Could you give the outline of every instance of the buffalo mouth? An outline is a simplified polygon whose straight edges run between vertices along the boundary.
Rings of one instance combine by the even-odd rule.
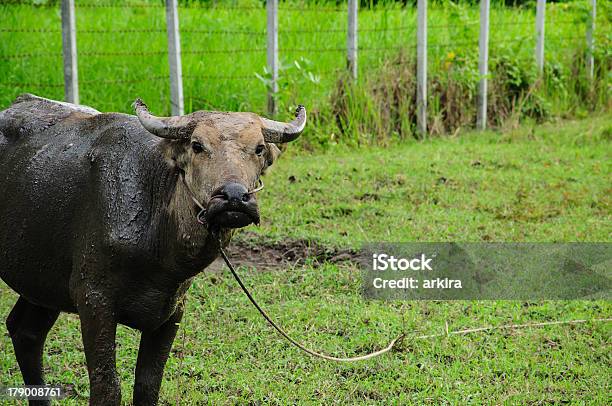
[[[257,205],[255,201],[243,202],[228,201],[218,197],[213,197],[208,205],[205,217],[208,224],[224,228],[239,228],[247,226],[251,224],[259,224],[260,219]]]

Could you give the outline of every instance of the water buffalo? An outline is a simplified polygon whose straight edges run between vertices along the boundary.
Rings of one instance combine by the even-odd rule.
[[[305,127],[306,111],[300,106],[293,121],[288,123],[273,121],[254,114],[198,111],[184,116],[161,118],[151,115],[146,105],[138,99],[134,104],[137,116],[115,113],[100,113],[92,108],[54,101],[30,95],[21,95],[0,117],[0,277],[20,295],[6,322],[24,382],[30,385],[43,385],[42,352],[47,334],[61,311],[79,314],[90,384],[90,405],[120,405],[121,396],[115,361],[115,339],[117,322],[142,331],[135,375],[133,405],[153,405],[157,403],[164,367],[183,312],[182,300],[193,278],[217,257],[219,246],[228,244],[233,229],[260,221],[254,189],[264,171],[280,153],[276,144],[295,140]]]

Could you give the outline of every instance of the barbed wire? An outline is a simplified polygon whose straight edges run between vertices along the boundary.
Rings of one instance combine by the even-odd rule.
[[[99,57],[132,56],[156,56],[165,55],[169,52],[166,49],[161,51],[110,51],[106,52],[92,51],[79,51],[78,54],[80,56]]]
[[[169,52],[166,50],[161,50],[157,51],[110,51],[106,52],[94,51],[86,51],[78,52],[78,55],[92,57],[118,57],[147,56],[158,56],[165,55]],[[181,51],[181,55],[191,55],[214,54],[226,54],[249,53],[262,53],[266,51],[266,48],[246,48],[244,49],[220,49],[198,50],[189,50]],[[23,56],[23,55],[34,56],[45,55],[43,54],[18,54],[16,55],[9,55],[4,57],[15,58]],[[56,54],[51,54],[54,56],[62,56],[61,52]]]
[[[39,29],[33,28],[15,29],[9,28],[0,28],[0,32],[19,33],[61,33],[61,29],[55,29],[37,28]]]
[[[279,52],[301,52],[316,53],[339,52],[346,52],[346,48],[342,47],[343,48],[340,47],[336,48],[283,48],[279,49]]]
[[[416,49],[417,45],[415,44],[405,44],[398,46],[392,46],[370,47],[362,47],[358,48],[358,51],[366,51],[364,52],[372,51],[393,50]],[[479,42],[471,41],[453,41],[455,42],[428,43],[428,48],[454,47],[457,46],[477,46]]]
[[[477,25],[480,23],[478,22],[467,22],[463,24],[438,24],[428,25],[428,29],[451,28],[462,28],[466,26]]]
[[[92,57],[119,57],[142,56],[159,56],[168,54],[168,50],[159,50],[157,51],[81,51],[77,55]],[[227,54],[252,53],[264,53],[268,50],[264,47],[257,48],[227,49],[185,50],[180,53],[183,55]],[[24,53],[0,55],[0,59],[54,58],[58,58],[64,55],[60,52],[42,52],[38,53]],[[346,47],[314,48],[301,48],[280,48],[279,52],[329,53],[342,52],[346,52]],[[431,48],[467,46],[478,46],[478,40],[465,41],[429,42],[427,46]],[[489,40],[489,45],[497,46],[518,43],[535,40],[530,36],[524,36],[522,37],[509,39],[505,37],[501,42],[494,39]],[[416,44],[404,44],[397,46],[369,47],[359,47],[357,51],[375,51],[389,49],[396,49],[415,48]],[[546,42],[555,42],[571,40],[583,40],[583,36],[549,36]]]
[[[85,29],[77,30],[77,34],[113,34],[136,33],[167,33],[167,29]],[[213,35],[267,35],[266,31],[256,30],[213,30],[191,29],[181,29],[180,33],[195,33]],[[0,28],[0,32],[15,33],[61,33],[61,29],[35,28]],[[320,33],[346,33],[346,29],[291,29],[278,32],[280,35],[287,34]],[[359,32],[379,32],[396,31],[415,30],[416,26],[400,26],[398,27],[376,28],[368,28],[360,29]],[[452,28],[458,26],[442,25],[436,27],[443,27]]]
[[[79,3],[75,3],[75,8],[90,9],[128,9],[132,8],[137,9],[146,9],[161,10],[165,9],[165,6],[160,4],[108,4],[86,3]],[[187,6],[179,5],[178,8],[182,10],[200,10],[219,11],[228,10],[226,11],[241,10],[266,11],[266,7],[244,6],[232,6],[228,7],[204,6],[191,5]],[[55,7],[55,5],[41,5],[41,7]]]
[[[582,25],[580,21],[573,21],[571,20],[563,21],[550,20],[546,21],[546,23],[548,26],[552,26],[553,27],[557,25]]]
[[[24,53],[16,54],[0,55],[0,59],[10,60],[11,59],[20,59],[37,58],[60,57],[60,58],[64,55],[60,52],[49,52],[47,53]]]
[[[210,54],[225,54],[248,53],[264,53],[268,50],[265,48],[246,48],[244,49],[238,49],[208,50],[197,50],[181,52],[183,54],[191,55]]]
[[[181,33],[193,33],[213,35],[265,35],[268,33],[263,30],[215,30],[193,29],[188,29],[180,28]],[[167,33],[166,29],[158,28],[160,29],[81,29],[77,30],[77,34],[113,34],[136,33]],[[346,33],[347,29],[289,29],[287,30],[279,31],[279,35],[288,34],[319,33]],[[61,29],[33,28],[0,28],[0,32],[21,33],[61,33]],[[358,32],[378,32],[395,31],[414,30],[416,26],[401,26],[397,27],[377,28],[362,28]]]
[[[106,30],[102,29],[77,29],[77,34],[112,34],[135,33],[165,33],[168,31],[165,29],[110,29]]]
[[[428,43],[428,48],[438,48],[446,47],[467,46],[478,46],[478,41],[476,40],[477,41],[471,40],[473,41],[452,41],[448,42],[432,43]]]
[[[164,9],[165,5],[151,4],[139,4],[129,3],[117,4],[79,3],[75,3],[75,8],[90,8],[94,9],[101,8],[120,8],[125,9],[134,8],[157,9]],[[217,11],[228,10],[226,11],[239,10],[266,11],[266,6],[207,6],[209,5],[200,6],[192,4],[188,6],[182,5],[177,6],[179,9],[188,10],[204,10]],[[304,12],[302,11],[313,12],[347,12],[348,9],[327,7],[278,7],[278,11]],[[43,7],[55,7],[55,5],[40,5]]]
[[[365,52],[378,52],[392,50],[398,51],[400,50],[407,49],[416,48],[416,45],[412,46],[413,45],[410,45],[406,46],[391,46],[369,47],[363,47],[358,49],[358,51]]]
[[[478,26],[480,25],[479,21],[474,21],[472,22],[468,22],[461,24],[444,24],[428,25],[428,30],[434,29],[447,28],[463,28],[467,26]],[[532,21],[517,21],[515,22],[491,22],[490,24],[495,27],[516,26],[534,26],[535,28],[535,23]],[[546,21],[547,26],[551,26],[569,24],[576,24],[576,21],[568,21],[558,22],[554,21]]]
[[[531,25],[535,26],[535,22],[529,21],[521,21],[497,22],[494,21],[490,22],[490,25],[494,27],[517,26],[526,26]]]
[[[133,8],[138,9],[165,9],[165,5],[161,4],[131,3],[85,3],[75,2],[75,8],[92,9],[116,8],[125,9]],[[189,5],[178,5],[178,9],[191,10],[209,10],[213,11],[224,10],[241,10],[266,11],[265,5],[259,6],[228,6],[206,5],[199,5],[191,4]],[[335,13],[348,12],[347,8],[337,7],[323,7],[319,6],[307,7],[300,6],[294,7],[286,6],[278,7],[278,11],[301,12],[320,12]],[[24,6],[40,8],[59,8],[58,4],[29,4],[18,3],[14,4],[7,4],[3,6]]]
[[[166,7],[161,4],[156,4],[134,3],[124,3],[120,4],[114,3],[101,3],[103,4],[95,3],[85,3],[75,2],[75,8],[146,8],[159,9],[163,9]]]
[[[509,39],[505,38],[501,41],[490,40],[488,45],[501,45],[519,43],[527,41],[533,41],[536,39],[531,36],[525,36],[517,38]],[[578,36],[560,36],[556,37],[554,36],[550,36],[546,38],[546,43],[568,40],[582,40],[585,38]]]
[[[235,80],[239,81],[252,80],[257,79],[254,73],[253,75],[183,75],[183,79],[193,79],[214,80]]]
[[[158,51],[82,51],[78,52],[78,56],[97,57],[127,57],[160,56],[168,54],[168,50],[160,50]],[[183,50],[181,55],[231,54],[258,53],[265,53],[267,49],[263,47],[257,48],[229,49]],[[64,55],[60,52],[43,52],[39,53],[25,53],[0,55],[0,59],[8,60],[15,59],[42,58],[59,58]],[[280,48],[279,52],[293,53],[297,52],[308,53],[341,53],[346,52],[346,47],[314,48],[297,48]],[[478,46],[478,40],[466,41],[432,42],[428,43],[428,48],[435,48],[465,46]],[[416,44],[404,44],[396,46],[360,47],[357,50],[365,52],[397,49],[411,49],[416,48]],[[499,46],[535,40],[529,36],[510,39],[505,38],[501,41],[495,41],[493,38],[489,43],[490,46]],[[554,42],[572,40],[582,40],[582,36],[566,36],[552,37],[548,37],[548,42]]]
[[[359,29],[358,32],[376,32],[395,31],[399,31],[416,30],[416,25],[411,25],[413,26],[403,26],[384,28],[371,28]]]
[[[114,79],[110,80],[106,79],[90,80],[79,80],[79,85],[100,84],[123,84],[140,83],[153,81],[168,80],[168,76],[167,75],[163,76],[150,76],[145,78],[133,79]],[[28,83],[12,82],[4,83],[0,82],[0,86],[19,87],[26,87],[49,88],[63,88],[65,84],[61,83]]]
[[[6,83],[0,81],[0,86],[10,87],[27,88],[63,88],[65,84],[45,83],[24,83],[10,82]]]
[[[223,30],[189,29],[181,28],[180,33],[194,33],[212,35],[260,35],[264,36],[268,33],[264,30]],[[152,28],[150,29],[85,29],[77,30],[77,34],[108,34],[145,33],[157,33],[164,34],[168,31],[164,28],[156,29]],[[346,33],[347,29],[290,29],[279,31],[279,35],[290,34],[329,33]],[[39,28],[0,28],[0,32],[17,33],[61,33],[61,29]],[[417,26],[404,26],[380,28],[365,28],[359,29],[359,32],[378,32],[415,30]],[[463,27],[458,25],[434,25],[429,28],[458,28]],[[531,25],[531,23],[504,23],[500,24],[496,24],[496,26],[513,25]],[[549,27],[554,27],[555,23],[549,23]]]
[[[279,35],[290,34],[317,33],[345,33],[348,31],[345,29],[290,29],[288,30],[279,30],[278,33]]]
[[[145,78],[131,79],[122,79],[110,80],[106,79],[96,80],[91,80],[81,81],[78,83],[87,84],[124,84],[139,83],[151,81],[155,81],[168,80],[169,76],[165,75],[163,76],[150,76]]]
[[[490,24],[495,27],[514,26],[531,26],[535,27],[535,21],[517,21],[515,22],[491,22]],[[565,21],[547,20],[546,23],[547,28],[549,27],[553,27],[556,25],[565,25],[578,24],[574,21]]]
[[[300,12],[326,13],[345,13],[349,11],[347,9],[326,7],[311,7],[313,8],[305,7],[278,7],[279,11]]]
[[[168,33],[165,28],[156,29],[152,28],[150,29],[78,29],[76,34],[112,34],[135,33]],[[192,29],[180,29],[180,33],[223,34],[229,34],[233,35],[237,34],[250,35],[265,35],[266,31],[246,30],[214,30]],[[0,32],[21,33],[61,33],[61,29],[33,28],[0,28]],[[310,32],[317,32],[315,29]]]
[[[196,33],[216,35],[217,34],[223,35],[227,34],[246,35],[266,35],[266,31],[262,30],[213,30],[191,29],[184,29],[180,28],[180,33]]]

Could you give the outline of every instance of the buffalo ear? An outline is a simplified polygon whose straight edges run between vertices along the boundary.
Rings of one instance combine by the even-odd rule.
[[[272,165],[281,154],[282,153],[280,149],[273,143],[267,143],[267,146],[266,151],[264,155],[265,161],[264,170]]]

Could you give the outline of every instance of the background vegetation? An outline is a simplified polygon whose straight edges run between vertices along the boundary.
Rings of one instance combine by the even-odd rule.
[[[279,100],[281,117],[289,117],[297,103],[306,104],[313,120],[303,141],[306,147],[328,146],[337,142],[352,144],[373,143],[384,144],[414,136],[416,12],[412,6],[390,1],[372,2],[359,13],[359,81],[354,85],[345,77],[346,3],[281,1],[279,20],[280,57],[282,61]],[[588,0],[548,4],[546,14],[546,68],[542,78],[537,73],[534,61],[535,33],[534,3],[509,8],[496,1],[491,11],[489,125],[510,128],[525,119],[541,121],[554,117],[581,117],[592,111],[609,111],[610,39],[609,2],[599,2],[596,26],[595,79],[591,84],[585,74],[586,41],[585,31],[589,17]],[[161,2],[137,0],[128,3],[115,1],[93,2],[77,1],[77,19],[81,102],[105,111],[131,111],[130,103],[141,95],[158,114],[169,114],[169,92],[164,9]],[[182,2],[180,17],[186,109],[249,110],[265,114],[267,75],[265,68],[265,9],[259,0]],[[431,134],[454,133],[475,124],[477,83],[479,79],[477,63],[479,22],[477,5],[442,1],[431,3],[429,13],[429,127]],[[63,98],[60,16],[57,6],[43,0],[3,6],[0,26],[0,106],[7,106],[18,94],[26,91],[57,99]]]

